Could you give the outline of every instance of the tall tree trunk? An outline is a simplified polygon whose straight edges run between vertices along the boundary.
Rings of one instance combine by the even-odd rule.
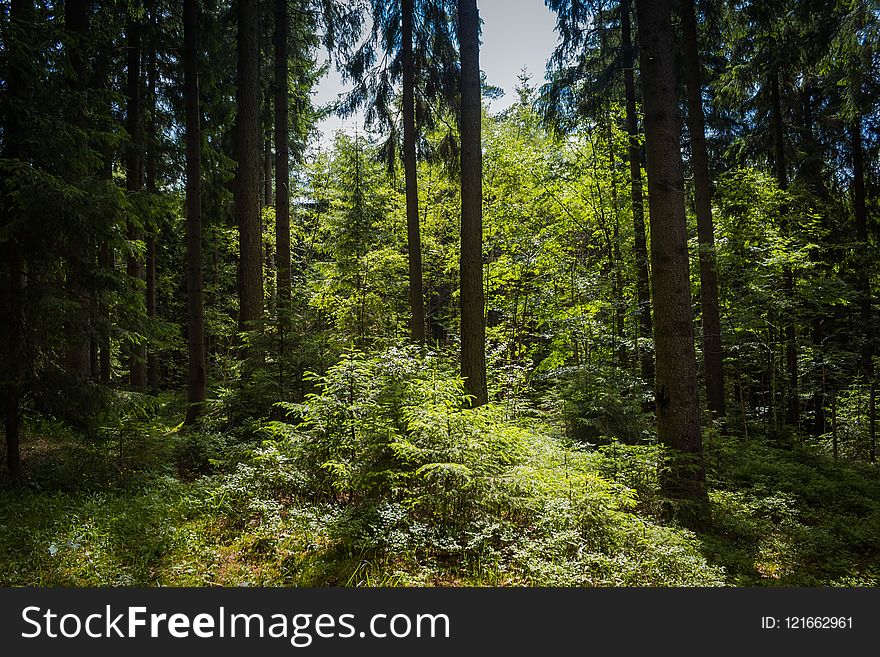
[[[127,93],[126,128],[131,140],[126,159],[126,188],[132,195],[141,191],[143,175],[141,97],[141,24],[134,20],[129,20],[127,27]],[[146,353],[144,344],[132,344],[129,349],[129,383],[134,389],[144,390],[146,383]],[[144,280],[143,264],[137,256],[131,255],[127,258],[126,271],[131,278]],[[128,236],[130,240],[139,240],[142,236],[142,229],[130,220],[128,227]]]
[[[859,252],[857,256],[858,269],[857,278],[859,298],[860,321],[864,332],[860,358],[860,368],[870,388],[869,409],[869,446],[871,463],[876,461],[876,386],[873,360],[874,352],[874,334],[872,310],[872,293],[869,274],[870,268],[869,256],[868,219],[866,200],[865,173],[861,117],[850,128],[853,172],[853,194],[856,234]]]
[[[97,333],[99,354],[98,363],[99,372],[98,379],[102,384],[109,384],[111,379],[111,349],[110,330],[111,318],[107,302],[102,298],[98,298],[96,320],[100,329]],[[112,39],[102,43],[96,59],[93,81],[94,88],[106,96],[111,87],[110,71],[110,52],[113,47]],[[100,238],[97,250],[98,267],[109,272],[115,268],[113,248],[106,234]],[[111,144],[105,144],[102,150],[102,163],[98,176],[108,186],[112,185],[113,169],[115,150]],[[109,101],[102,109],[109,118],[111,112],[111,105]]]
[[[677,103],[671,0],[636,0],[645,119],[646,149],[650,215],[655,335],[657,430],[659,442],[670,449],[670,462],[661,477],[664,492],[673,499],[704,500],[706,495],[697,388],[684,198],[680,142],[680,122]]]
[[[202,239],[200,193],[201,172],[200,157],[201,145],[198,70],[198,0],[184,0],[184,38],[182,58],[184,67],[184,92],[186,131],[185,142],[186,176],[187,322],[188,360],[188,379],[186,424],[192,424],[201,412],[206,396],[206,377],[202,264]]]
[[[259,5],[257,0],[239,0],[237,8],[237,46],[238,56],[235,135],[237,164],[234,195],[235,215],[239,233],[239,246],[240,250],[238,267],[239,309],[239,331],[251,330],[262,315],[263,291],[262,271],[261,200],[260,196],[261,140],[259,101]]]
[[[289,171],[289,137],[288,40],[289,16],[287,0],[275,0],[275,54],[274,67],[275,89],[275,189],[277,292],[280,327],[283,323],[285,313],[288,309],[291,291],[290,212]]]
[[[681,4],[681,15],[684,70],[688,104],[688,128],[690,139],[694,180],[694,197],[699,247],[700,289],[706,393],[708,409],[717,416],[725,416],[725,390],[723,366],[718,283],[715,258],[714,229],[711,205],[711,182],[701,95],[702,89],[694,0],[684,0]]]
[[[793,321],[786,321],[784,331],[786,362],[786,369],[788,377],[788,392],[786,404],[786,422],[792,426],[800,426],[800,406],[798,384],[798,360],[795,325]],[[775,167],[778,185],[781,190],[786,190],[788,186],[785,155],[784,134],[779,76],[775,69],[770,76],[770,88]],[[794,296],[794,276],[790,265],[786,264],[783,268],[783,288],[790,301]],[[788,218],[784,218],[784,229],[788,234],[791,230]],[[783,215],[787,214],[787,206],[781,209]]]
[[[621,0],[621,30],[623,57],[625,100],[625,118],[628,137],[628,149],[627,153],[630,170],[630,188],[634,238],[636,273],[638,336],[641,340],[648,341],[652,338],[653,332],[651,309],[646,230],[645,226],[640,154],[634,73],[634,51],[631,34],[630,0]],[[637,350],[640,356],[640,369],[642,378],[649,384],[654,380],[654,358],[650,351],[642,345]]]
[[[413,0],[402,0],[402,33],[401,37],[403,136],[403,158],[405,178],[410,307],[411,311],[411,337],[413,342],[419,344],[424,343],[426,335],[423,284],[417,172],[415,109],[414,103],[415,73],[413,51]]]
[[[83,280],[83,275],[86,264],[85,254],[88,250],[89,235],[71,234],[69,239],[67,287],[70,295],[79,308],[78,316],[68,325],[66,364],[69,372],[79,378],[87,378],[90,372],[89,349],[89,314],[91,305],[89,292]],[[87,129],[88,52],[85,42],[89,24],[89,0],[67,0],[64,4],[64,20],[67,33],[67,47],[70,66],[68,78],[69,88],[76,97],[71,105],[71,123],[83,130]]]
[[[7,379],[5,386],[5,434],[7,467],[13,484],[19,484],[22,479],[22,472],[20,452],[20,376],[25,367],[24,336],[25,313],[23,296],[25,284],[25,260],[19,245],[17,231],[13,230],[6,242],[6,262],[8,269],[8,326],[6,351]],[[26,107],[30,101],[32,87],[30,63],[21,60],[32,56],[33,45],[30,41],[33,30],[34,14],[33,0],[12,0],[9,15],[12,30],[17,43],[16,56],[10,58],[6,91],[9,97]],[[4,126],[6,155],[11,159],[27,161],[27,140],[23,134],[25,126],[21,116],[14,112],[9,112]],[[9,208],[8,199],[3,199],[4,205]]]
[[[461,371],[468,394],[473,397],[472,404],[477,407],[488,402],[486,375],[484,300],[482,260],[482,163],[481,140],[481,94],[479,60],[479,18],[476,0],[458,0],[458,22],[461,66],[461,233],[460,277],[461,329]]]
[[[157,101],[157,55],[156,48],[157,30],[156,9],[154,5],[151,9],[151,30],[147,60],[148,64],[148,96],[149,108],[146,145],[146,166],[145,173],[146,191],[152,195],[157,195],[157,128],[156,123]],[[147,317],[154,322],[157,316],[157,287],[156,238],[157,226],[150,225],[146,239],[146,305]],[[147,380],[149,389],[154,396],[159,393],[158,369],[158,358],[154,347],[149,346],[147,353]]]

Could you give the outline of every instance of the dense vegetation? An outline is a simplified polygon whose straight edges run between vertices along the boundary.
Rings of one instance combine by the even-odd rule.
[[[11,0],[0,3],[2,94],[0,98],[0,216],[3,415],[8,471],[0,489],[0,585],[723,585],[876,586],[880,581],[880,482],[876,461],[876,304],[880,194],[880,12],[870,1],[550,0],[560,39],[542,85],[523,73],[509,108],[489,114],[484,100],[501,92],[480,76],[476,1],[148,0]],[[310,98],[328,54],[354,90],[337,107],[314,107]],[[367,130],[318,142],[314,125],[328,111],[365,116]]]

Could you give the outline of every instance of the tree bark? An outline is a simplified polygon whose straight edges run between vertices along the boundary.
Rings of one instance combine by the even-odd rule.
[[[874,335],[872,311],[872,293],[869,274],[870,269],[869,254],[868,221],[866,198],[864,158],[861,117],[850,127],[853,174],[853,195],[856,235],[859,252],[856,260],[858,264],[857,281],[859,296],[860,319],[864,333],[860,357],[860,368],[870,388],[868,425],[870,457],[871,462],[876,462],[876,386],[873,360],[874,352]]]
[[[482,163],[481,140],[481,94],[479,60],[479,18],[476,0],[458,0],[458,23],[461,64],[461,245],[460,268],[461,338],[461,372],[468,394],[472,396],[472,406],[480,406],[488,402],[486,375],[484,300],[482,260]]]
[[[636,0],[644,106],[650,219],[655,334],[657,431],[659,442],[671,450],[668,466],[661,475],[663,490],[670,498],[702,501],[706,498],[705,479],[698,402],[692,316],[682,168],[680,146],[680,122],[677,103],[671,0]]]
[[[156,98],[158,73],[157,66],[156,39],[157,24],[154,5],[151,9],[151,30],[147,62],[149,116],[147,129],[148,133],[146,141],[146,166],[145,173],[146,191],[152,195],[158,194],[157,183],[157,131],[156,122],[157,102]],[[147,316],[150,321],[155,321],[157,316],[156,226],[151,225],[146,236],[146,306]],[[158,370],[158,358],[154,346],[147,346],[147,384],[152,394],[157,396],[159,391]]]
[[[22,481],[22,472],[20,450],[20,423],[21,373],[25,366],[24,340],[25,312],[23,296],[25,285],[25,273],[26,263],[19,244],[17,231],[13,230],[6,242],[6,256],[8,271],[8,322],[6,358],[9,370],[6,376],[5,393],[5,422],[6,460],[11,480],[15,486]],[[33,0],[11,0],[9,16],[14,38],[19,41],[16,56],[10,58],[6,94],[25,107],[30,101],[32,87],[30,62],[25,63],[19,58],[32,56],[33,45],[30,41],[33,29],[34,13]],[[25,126],[20,116],[13,111],[6,116],[5,141],[6,153],[10,159],[27,160],[27,140],[24,135]],[[4,199],[5,206],[9,200]]]
[[[206,396],[206,378],[202,262],[202,239],[200,193],[201,172],[200,155],[201,145],[198,70],[198,0],[184,0],[184,26],[183,49],[185,118],[186,124],[185,147],[186,187],[187,317],[188,371],[186,424],[193,424],[201,412]]]
[[[83,280],[89,235],[71,234],[69,240],[67,285],[70,296],[79,307],[78,315],[68,326],[66,363],[69,372],[76,377],[83,379],[88,378],[90,371],[89,348],[89,331],[90,295]],[[67,36],[66,45],[70,67],[68,78],[69,88],[76,97],[71,105],[70,122],[84,131],[87,127],[88,58],[85,40],[88,32],[89,20],[88,14],[89,0],[67,0],[64,4],[64,19]],[[81,154],[74,154],[77,159]]]
[[[289,53],[288,42],[289,14],[287,0],[275,0],[275,66],[274,70],[275,86],[275,191],[276,241],[277,303],[280,324],[283,330],[284,313],[288,310],[291,291],[290,202],[289,181],[289,110],[288,65]]]
[[[786,367],[788,378],[788,392],[786,404],[786,422],[792,426],[800,426],[800,406],[798,386],[798,360],[795,325],[793,320],[786,318],[784,331]],[[783,191],[788,188],[788,180],[786,166],[780,86],[778,72],[774,70],[770,78],[770,89],[775,168],[778,186]],[[783,289],[790,301],[794,299],[794,275],[789,264],[783,266]],[[784,218],[784,231],[791,232],[788,219]],[[783,206],[781,210],[782,215],[787,215],[787,207]]]
[[[706,396],[709,410],[717,417],[725,416],[725,389],[723,365],[718,282],[715,257],[714,230],[711,203],[711,183],[708,154],[705,136],[705,123],[702,104],[702,88],[694,0],[683,0],[681,4],[681,15],[684,74],[687,91],[688,111],[688,128],[690,139],[694,180],[694,197],[699,247],[700,288]]]
[[[415,73],[413,51],[413,0],[402,0],[402,39],[401,48],[402,70],[403,150],[407,224],[407,238],[410,306],[411,310],[411,338],[414,343],[421,344],[425,342],[426,333],[422,265],[417,172],[415,109],[414,101],[415,83]]]
[[[631,34],[630,0],[620,0],[625,98],[625,118],[628,137],[628,149],[627,154],[630,171],[630,189],[634,237],[634,246],[636,270],[636,277],[638,336],[640,340],[650,341],[653,334],[648,266],[647,243],[644,214],[643,191],[634,75],[634,51]],[[649,384],[654,380],[654,357],[650,351],[642,345],[637,348],[640,359],[640,370],[642,378]]]
[[[235,178],[234,202],[240,249],[238,268],[239,308],[239,331],[252,330],[261,317],[263,300],[260,178],[261,162],[261,138],[259,104],[259,5],[257,0],[239,0],[237,8],[237,50],[238,54],[235,137],[237,166]]]
[[[143,174],[141,96],[141,26],[136,20],[129,20],[127,27],[127,94],[126,127],[130,140],[126,161],[126,188],[129,193],[135,194],[141,191]],[[146,385],[146,347],[141,343],[129,345],[129,383],[134,389],[143,390]],[[137,256],[131,255],[127,257],[126,270],[129,277],[140,280],[144,278],[143,264]],[[142,239],[142,230],[132,221],[128,222],[128,239],[133,240]]]

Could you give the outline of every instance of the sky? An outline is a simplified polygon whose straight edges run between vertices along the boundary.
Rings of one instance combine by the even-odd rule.
[[[487,82],[505,90],[505,96],[490,102],[489,108],[491,112],[498,112],[506,108],[516,100],[515,88],[521,71],[524,66],[532,77],[532,84],[537,85],[543,82],[546,63],[557,43],[557,36],[554,30],[555,16],[544,4],[543,0],[478,0],[478,9],[483,23],[480,56],[480,66],[487,76]],[[331,102],[347,90],[336,70],[332,70],[318,84],[314,98],[315,104],[325,104]],[[323,143],[327,143],[339,128],[350,133],[362,128],[363,117],[353,117],[344,121],[334,116],[323,120],[318,126],[324,135]]]

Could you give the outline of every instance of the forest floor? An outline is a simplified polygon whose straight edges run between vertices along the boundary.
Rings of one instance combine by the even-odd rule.
[[[258,442],[211,450],[211,436],[183,432],[172,423],[180,416],[180,399],[164,396],[158,420],[131,423],[107,432],[78,433],[53,422],[29,423],[24,436],[23,459],[28,485],[14,489],[0,481],[0,585],[77,586],[317,586],[696,585],[877,586],[880,582],[880,478],[875,467],[836,461],[797,441],[775,442],[766,438],[707,435],[706,452],[711,485],[709,518],[696,533],[665,519],[652,471],[655,449],[614,444],[588,453],[548,430],[537,432],[521,465],[527,478],[546,483],[519,495],[515,512],[489,510],[452,534],[434,531],[430,523],[403,522],[400,506],[383,500],[365,521],[349,498],[310,499],[284,483],[296,475],[283,458],[272,458]],[[578,468],[586,496],[554,478],[562,463]]]

